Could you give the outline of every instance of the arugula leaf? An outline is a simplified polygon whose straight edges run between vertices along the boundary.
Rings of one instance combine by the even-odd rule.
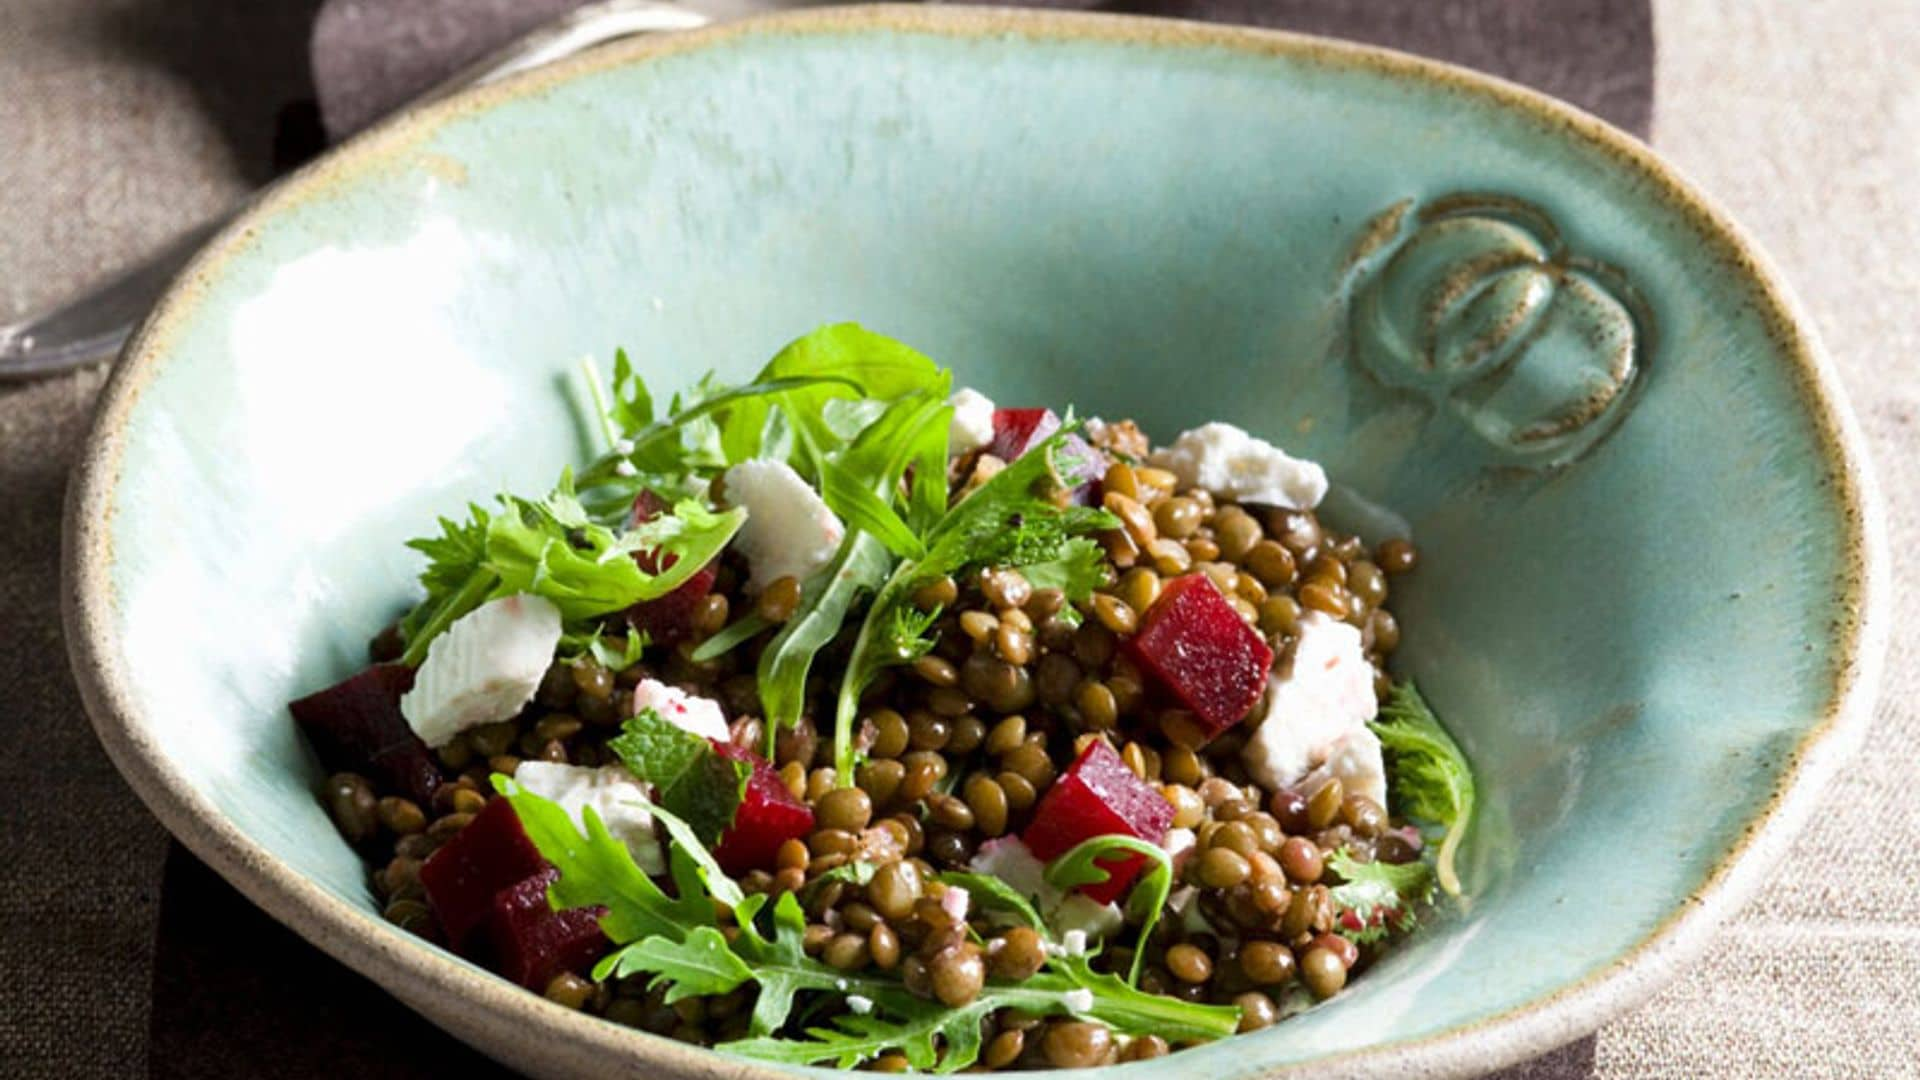
[[[676,726],[650,708],[623,723],[621,734],[608,740],[607,745],[637,778],[654,786],[661,807],[688,824],[695,847],[714,842],[730,826],[745,789],[750,770],[749,764],[719,755],[708,740]]]
[[[873,1000],[876,1008],[900,1019],[871,1014],[843,1013],[832,1018],[832,1026],[808,1028],[809,1039],[790,1039],[764,1036],[722,1044],[716,1049],[738,1056],[795,1065],[831,1062],[834,1068],[851,1069],[890,1050],[899,1050],[913,1069],[945,1074],[957,1071],[977,1061],[982,1042],[982,1021],[997,1006],[990,993],[956,1009],[928,1002],[895,991]]]
[[[616,349],[612,386],[613,398],[606,411],[608,418],[623,435],[630,435],[643,430],[654,422],[654,401],[644,379],[634,370],[624,349]]]
[[[690,656],[694,662],[703,663],[723,655],[761,633],[778,625],[755,612],[749,612],[702,642]]]
[[[1127,910],[1129,920],[1140,923],[1138,941],[1148,942],[1173,889],[1174,875],[1171,855],[1159,846],[1132,836],[1113,834],[1091,837],[1049,862],[1044,873],[1046,882],[1063,891],[1082,885],[1106,882],[1112,873],[1098,861],[1116,854],[1146,856],[1152,863],[1129,892]],[[1131,985],[1137,985],[1145,948],[1136,948],[1127,982]]]
[[[855,501],[866,508],[869,520],[884,514],[898,520],[884,500],[893,496],[927,428],[938,427],[942,455],[950,410],[942,400],[916,393],[896,402],[855,438],[835,460],[824,465],[835,486],[822,491],[825,501],[853,523],[832,562],[803,585],[800,607],[762,653],[757,672],[768,737],[796,724],[805,708],[805,686],[814,656],[838,635],[857,599],[879,589],[895,565],[880,535],[856,517]],[[895,542],[917,547],[917,538],[895,534]],[[867,499],[852,493],[863,485]],[[944,393],[944,379],[935,389]],[[842,774],[851,782],[850,769]]]
[[[1407,912],[1430,899],[1435,883],[1435,871],[1425,863],[1418,861],[1402,864],[1390,864],[1377,861],[1364,863],[1356,861],[1344,846],[1331,855],[1327,865],[1343,882],[1330,890],[1330,897],[1338,907],[1352,911],[1362,920],[1369,920],[1380,910]]]
[[[588,631],[563,634],[556,655],[563,660],[588,654],[597,662],[613,671],[621,671],[639,662],[648,643],[646,635],[638,630],[608,641],[601,626],[593,626]]]
[[[1012,914],[1023,924],[1039,933],[1044,940],[1052,941],[1051,931],[1028,897],[1000,878],[969,872],[949,871],[937,876],[943,884],[965,888],[981,908],[999,910]]]
[[[730,908],[735,908],[745,902],[746,896],[741,886],[724,870],[690,823],[659,804],[649,801],[646,805],[647,811],[667,830],[676,857],[682,856],[698,880],[701,888],[708,896]]]
[[[951,377],[928,358],[904,344],[849,322],[820,327],[788,344],[768,362],[757,380],[763,382],[797,376],[833,376],[854,389],[853,395],[823,383],[780,394],[777,402],[756,398],[731,411],[722,426],[721,441],[731,462],[760,456],[769,409],[776,403],[795,434],[797,446],[790,462],[803,477],[817,480],[820,461],[842,441],[825,417],[825,404],[833,398],[863,397],[885,401],[941,387]]]
[[[713,923],[711,900],[698,887],[682,889],[679,898],[668,897],[634,862],[625,844],[610,835],[592,807],[583,808],[584,834],[565,810],[555,803],[526,791],[510,778],[496,773],[492,779],[495,790],[508,799],[531,841],[561,874],[548,891],[556,909],[604,905],[609,910],[600,920],[603,931],[617,944],[660,934],[678,940],[688,928]],[[676,848],[676,863],[682,858]]]
[[[410,543],[432,560],[422,577],[429,594],[402,623],[408,645],[402,661],[414,666],[424,660],[429,643],[460,617],[490,599],[524,592],[554,601],[567,622],[575,624],[669,593],[718,555],[746,518],[743,509],[716,512],[689,498],[636,529],[621,532],[595,521],[578,497],[570,471],[564,473],[552,494],[538,501],[507,495],[500,496],[504,511],[494,516],[476,506],[467,525],[442,521],[443,536]],[[639,550],[657,550],[668,565],[657,574],[644,571],[632,556]]]
[[[1424,821],[1444,832],[1434,867],[1441,888],[1450,895],[1459,898],[1463,890],[1455,866],[1458,848],[1470,824],[1476,797],[1476,786],[1470,764],[1411,682],[1396,686],[1370,726],[1391,756],[1391,792],[1401,814]]]
[[[849,471],[831,461],[822,462],[820,491],[823,501],[851,528],[863,530],[881,541],[894,555],[904,558],[919,558],[925,555],[924,545],[898,513]]]
[[[755,977],[752,969],[733,952],[722,933],[712,926],[699,926],[690,931],[682,941],[658,935],[641,939],[604,958],[593,970],[594,979],[603,981],[609,977],[624,977],[641,972],[657,973],[649,987],[666,986],[665,1004],[670,1005],[689,997],[727,994]]]

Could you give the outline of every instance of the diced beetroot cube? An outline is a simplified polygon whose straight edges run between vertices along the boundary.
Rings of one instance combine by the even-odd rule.
[[[549,885],[559,877],[557,870],[549,868],[495,893],[491,903],[486,926],[494,970],[530,989],[541,991],[554,977],[564,972],[582,972],[607,951],[610,944],[598,924],[607,909],[596,906],[555,912],[546,896]]]
[[[1049,862],[1090,838],[1106,835],[1128,835],[1156,844],[1161,843],[1174,816],[1174,809],[1156,788],[1134,774],[1108,742],[1095,739],[1044,796],[1022,838],[1036,857]],[[1080,886],[1080,891],[1101,904],[1123,897],[1148,860],[1144,854],[1102,858],[1097,864],[1109,871],[1108,881]]]
[[[727,873],[738,875],[754,869],[772,869],[779,846],[789,838],[803,839],[813,831],[814,814],[807,805],[792,795],[779,775],[763,757],[729,743],[716,741],[713,745],[721,755],[733,760],[750,762],[752,769],[743,798],[731,826],[722,836],[713,854]]]
[[[414,670],[402,664],[375,664],[339,684],[289,703],[289,710],[314,747],[324,767],[331,771],[359,772],[379,780],[425,806],[444,778],[438,763],[401,714],[399,699],[412,685]]]
[[[696,619],[716,580],[718,568],[716,560],[703,567],[667,595],[634,604],[626,613],[630,625],[646,634],[654,644],[672,645],[686,639],[693,631]],[[629,528],[651,520],[670,509],[669,503],[649,489],[643,489],[636,497],[629,519]],[[643,570],[651,574],[672,566],[676,557],[670,557],[663,568],[653,552],[636,552],[633,557]]]
[[[1059,417],[1047,408],[995,409],[993,417],[994,437],[985,450],[1004,461],[1011,462],[1056,432],[1062,426]],[[1055,457],[1056,464],[1062,466],[1060,480],[1073,490],[1076,502],[1082,505],[1097,505],[1095,488],[1110,464],[1105,454],[1074,433],[1067,435]]]
[[[1243,720],[1263,695],[1274,656],[1264,638],[1244,621],[1206,575],[1195,573],[1171,580],[1140,621],[1137,633],[1124,644],[1128,655],[1198,720],[1211,738]]]
[[[1054,433],[1061,425],[1059,418],[1050,408],[1004,408],[993,411],[993,438],[986,448],[988,452],[1006,462],[1011,462]]]
[[[545,870],[548,866],[524,830],[509,801],[496,797],[439,849],[430,854],[420,868],[420,878],[430,904],[452,948],[465,952],[473,945],[472,936],[488,918],[496,893]]]

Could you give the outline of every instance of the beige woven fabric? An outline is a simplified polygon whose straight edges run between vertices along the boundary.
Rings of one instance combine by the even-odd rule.
[[[1881,700],[1865,752],[1826,795],[1826,809],[1799,840],[1774,880],[1723,933],[1699,968],[1630,1017],[1603,1030],[1597,1044],[1598,1074],[1609,1077],[1808,1076],[1920,1076],[1920,772],[1920,657],[1912,629],[1920,625],[1920,450],[1920,67],[1920,5],[1910,0],[1857,0],[1841,3],[1670,0],[1656,4],[1658,53],[1654,144],[1728,208],[1774,256],[1818,324],[1870,441],[1886,503],[1894,564],[1893,639]]]
[[[1654,141],[1752,230],[1796,284],[1841,368],[1877,458],[1896,562],[1895,627],[1920,625],[1920,568],[1904,553],[1920,545],[1920,138],[1920,5],[1913,0],[1663,0],[1658,4],[1659,84]],[[84,723],[59,639],[55,587],[61,489],[101,375],[89,372],[25,388],[0,387],[0,729],[18,751],[0,758],[0,1075],[42,1075],[50,1059],[71,1075],[125,1075],[146,1063],[152,926],[165,840],[90,740],[73,734]],[[313,1],[0,0],[0,318],[62,293],[263,179],[262,147],[300,62]],[[1608,1077],[1920,1076],[1920,804],[1913,792],[1920,743],[1920,650],[1897,632],[1869,751],[1827,795],[1827,808],[1758,899],[1726,931],[1697,969],[1551,1071]],[[231,73],[215,87],[180,76],[185,69]],[[115,859],[72,857],[106,847]]]

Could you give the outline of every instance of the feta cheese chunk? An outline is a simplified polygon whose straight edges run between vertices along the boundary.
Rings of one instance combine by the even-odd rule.
[[[1374,670],[1365,657],[1359,630],[1322,612],[1308,612],[1300,619],[1300,635],[1285,661],[1270,675],[1263,720],[1242,751],[1250,775],[1270,788],[1315,789],[1330,776],[1338,776],[1349,794],[1363,794],[1386,806],[1385,776],[1379,740],[1366,725],[1378,711],[1373,686]]]
[[[1324,470],[1314,462],[1293,458],[1280,449],[1234,425],[1216,421],[1182,433],[1171,446],[1153,453],[1151,463],[1174,473],[1184,487],[1200,487],[1213,494],[1238,501],[1296,509],[1311,509],[1323,499],[1328,487]]]
[[[432,641],[411,688],[400,700],[401,712],[417,735],[430,747],[442,747],[461,732],[475,726],[512,719],[531,700],[552,660],[562,632],[559,608],[544,598],[524,593],[487,602],[454,622],[442,635]]]
[[[1124,923],[1124,915],[1118,904],[1098,902],[1078,892],[1065,892],[1044,881],[1045,866],[1018,837],[1009,836],[991,840],[980,846],[968,868],[974,872],[999,879],[1032,901],[1049,928],[1059,936],[1076,935],[1082,940],[1099,940],[1117,932]]]
[[[711,699],[688,694],[676,687],[648,678],[636,685],[633,692],[633,710],[636,715],[649,708],[655,710],[663,719],[684,730],[707,739],[724,741],[730,739],[731,734],[720,705]]]
[[[650,813],[646,809],[648,790],[623,765],[614,764],[593,768],[533,760],[522,761],[513,778],[524,789],[558,804],[584,830],[583,808],[591,806],[612,836],[624,843],[640,869],[651,876],[665,872],[665,863]]]
[[[756,593],[785,575],[802,582],[830,562],[844,536],[844,526],[813,489],[785,462],[767,459],[754,459],[735,465],[726,471],[724,485],[730,503],[747,509],[748,517],[731,543],[746,557],[752,572],[747,590]]]
[[[995,402],[971,388],[962,388],[951,396],[950,403],[954,410],[949,432],[949,456],[957,457],[985,447],[993,440]]]

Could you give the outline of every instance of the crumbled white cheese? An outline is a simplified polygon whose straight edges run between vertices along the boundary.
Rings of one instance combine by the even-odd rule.
[[[454,622],[446,632],[432,641],[411,688],[400,700],[401,711],[414,731],[430,747],[442,747],[462,731],[476,726],[511,719],[531,700],[551,662],[561,636],[561,613],[550,601],[534,595],[515,595],[489,601]]]
[[[617,476],[627,478],[638,476],[638,469],[631,461],[623,458],[615,463],[614,470]]]
[[[612,448],[615,453],[624,457],[630,455],[634,452],[636,445],[632,440],[624,438],[619,438],[614,441]]]
[[[1086,954],[1088,946],[1087,934],[1085,930],[1076,928],[1065,932],[1061,935],[1061,948],[1063,955],[1072,956],[1080,956]]]
[[[959,924],[966,919],[970,906],[970,894],[967,889],[957,886],[948,886],[940,897],[940,907],[954,924]]]
[[[515,773],[515,782],[528,791],[557,803],[584,829],[583,807],[592,807],[607,829],[608,833],[625,844],[638,866],[651,876],[665,873],[665,863],[650,813],[646,810],[648,790],[620,763],[594,768],[533,760],[523,761]]]
[[[1193,886],[1183,886],[1170,895],[1166,908],[1173,916],[1173,922],[1188,934],[1214,933],[1214,929],[1201,910],[1198,889]]]
[[[1049,925],[1063,935],[1078,933],[1084,939],[1103,939],[1117,932],[1124,923],[1124,914],[1117,903],[1101,903],[1079,892],[1070,892],[1042,912]]]
[[[730,738],[730,731],[720,704],[710,699],[688,694],[677,688],[649,678],[637,683],[633,692],[633,710],[635,714],[650,708],[671,724],[700,737],[724,741]]]
[[[994,434],[993,416],[995,409],[995,402],[971,388],[963,388],[952,395],[949,402],[954,409],[949,432],[949,454],[957,457],[991,444]]]
[[[1193,830],[1185,828],[1173,828],[1168,830],[1159,844],[1168,854],[1177,867],[1183,858],[1191,853],[1197,847],[1197,836]]]
[[[1230,423],[1212,422],[1182,433],[1171,446],[1153,453],[1150,463],[1173,472],[1184,487],[1200,487],[1215,495],[1240,501],[1296,509],[1311,509],[1323,499],[1328,487],[1324,470],[1314,462],[1293,458],[1278,448]]]
[[[1300,619],[1300,634],[1284,663],[1275,667],[1264,702],[1264,718],[1246,744],[1242,754],[1250,775],[1269,788],[1317,788],[1329,776],[1339,776],[1349,794],[1365,794],[1385,806],[1385,783],[1380,744],[1367,725],[1378,709],[1373,687],[1374,671],[1365,656],[1359,629],[1321,613],[1310,611]]]
[[[845,997],[846,1004],[850,1011],[859,1015],[865,1015],[872,1011],[874,1004],[873,1000],[863,995],[852,994]]]
[[[1064,940],[1076,933],[1081,942],[1104,939],[1118,931],[1124,923],[1124,915],[1118,904],[1097,902],[1081,893],[1061,890],[1044,881],[1045,866],[1018,837],[1009,836],[986,842],[980,847],[968,866],[973,872],[996,878],[1031,900],[1047,925]]]
[[[1092,1009],[1094,1002],[1094,996],[1091,990],[1086,988],[1078,988],[1073,990],[1064,992],[1061,996],[1062,1004],[1070,1011],[1077,1014],[1083,1014],[1088,1012]]]
[[[784,461],[756,458],[733,466],[725,473],[724,486],[729,502],[748,511],[748,517],[731,543],[746,557],[751,571],[748,591],[758,592],[777,579],[789,575],[802,582],[830,562],[844,536],[844,526],[816,492]]]

